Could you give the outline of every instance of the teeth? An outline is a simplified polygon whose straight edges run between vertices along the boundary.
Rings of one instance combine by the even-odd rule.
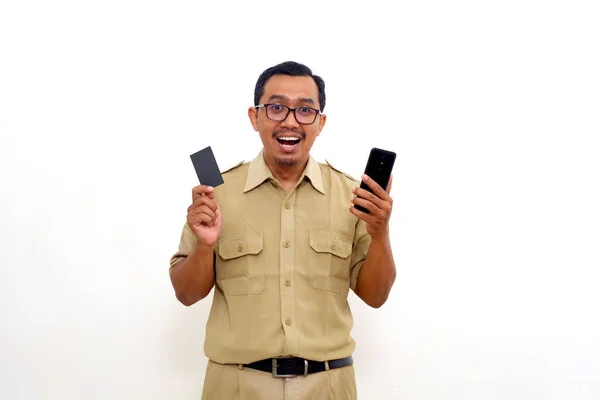
[[[299,144],[300,139],[296,137],[278,137],[277,139],[283,146],[287,146],[290,147],[295,146],[298,142]]]

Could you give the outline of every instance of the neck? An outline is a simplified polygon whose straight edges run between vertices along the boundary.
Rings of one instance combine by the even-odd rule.
[[[280,163],[273,159],[269,157],[265,157],[265,162],[273,175],[288,191],[295,185],[305,169],[308,162],[308,157],[304,160],[300,161],[293,165],[287,165]]]

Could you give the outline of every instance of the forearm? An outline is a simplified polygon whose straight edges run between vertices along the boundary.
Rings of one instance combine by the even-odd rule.
[[[372,307],[377,308],[381,307],[386,301],[390,292],[396,277],[396,270],[389,237],[383,239],[373,239],[371,243],[364,262],[359,272],[356,293],[366,303]]]
[[[189,306],[206,297],[210,292],[214,284],[214,262],[213,247],[196,244],[191,253],[184,259],[176,263],[171,272],[171,281],[175,290],[177,299],[184,305]]]

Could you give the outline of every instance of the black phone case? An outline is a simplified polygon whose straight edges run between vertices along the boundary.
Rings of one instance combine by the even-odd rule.
[[[389,181],[392,172],[396,157],[396,153],[382,149],[376,148],[372,148],[364,172],[367,175],[377,183],[385,190]],[[364,181],[361,181],[361,188],[373,193],[373,192]],[[355,204],[355,208],[366,213],[370,213],[368,210],[361,206]]]

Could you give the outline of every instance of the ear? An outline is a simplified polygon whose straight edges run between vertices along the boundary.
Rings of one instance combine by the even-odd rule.
[[[258,131],[258,110],[254,107],[249,107],[248,112],[248,116],[253,127],[255,131]]]
[[[319,126],[317,134],[317,136],[319,136],[326,122],[327,115],[323,114],[320,116]]]

